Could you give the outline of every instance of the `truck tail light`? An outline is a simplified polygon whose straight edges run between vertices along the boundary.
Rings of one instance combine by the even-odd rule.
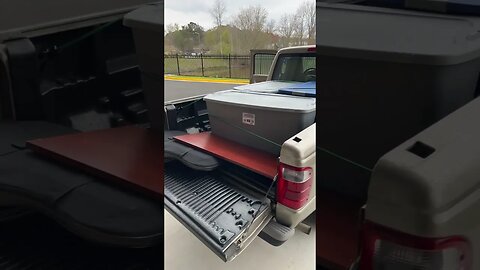
[[[306,167],[302,168],[290,166],[282,163],[280,163],[279,167],[277,187],[277,202],[290,208],[297,210],[304,206],[308,201],[312,184],[313,175],[313,171],[311,167]]]
[[[363,233],[363,249],[360,264],[360,270],[472,270],[472,265],[471,248],[468,242],[463,237],[455,236],[443,238],[425,238],[402,233],[367,221],[364,226]]]

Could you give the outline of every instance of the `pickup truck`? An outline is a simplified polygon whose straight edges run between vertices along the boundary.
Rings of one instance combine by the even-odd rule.
[[[461,1],[389,1],[376,0],[344,1],[327,1],[317,4],[317,63],[319,90],[317,97],[317,120],[320,136],[316,147],[329,149],[330,155],[318,150],[319,171],[317,225],[317,262],[322,269],[399,270],[423,269],[448,270],[468,270],[480,269],[479,177],[480,151],[478,117],[480,112],[478,55],[480,51],[480,42],[469,35],[479,32],[478,3]],[[448,27],[457,28],[451,32],[445,31]],[[449,69],[438,76],[430,76]],[[461,69],[473,63],[471,68]]]
[[[221,162],[218,168],[211,172],[202,172],[189,169],[175,161],[165,163],[165,208],[218,256],[225,261],[231,261],[247,247],[257,235],[272,245],[279,246],[293,236],[295,228],[309,231],[302,222],[316,210],[316,193],[315,189],[316,173],[315,122],[283,143],[278,160],[278,173],[276,177],[270,178],[229,162]],[[251,84],[240,86],[236,90],[273,92],[290,85],[315,81],[316,75],[316,65],[315,46],[302,46],[281,49],[275,54],[271,51],[252,51],[252,73],[256,75]],[[195,133],[209,132],[211,130],[208,110],[202,95],[185,99],[165,102],[165,131],[166,137],[176,131]],[[268,74],[255,74],[255,59],[274,59]]]

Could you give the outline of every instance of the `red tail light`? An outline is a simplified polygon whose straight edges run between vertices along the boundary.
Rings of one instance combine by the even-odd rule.
[[[310,52],[315,52],[316,51],[316,47],[310,47],[312,48],[308,48],[307,51]]]
[[[312,184],[313,172],[312,168],[310,167],[299,168],[280,163],[279,167],[277,187],[277,202],[290,208],[297,210],[304,206],[308,201],[309,196]]]
[[[363,248],[360,265],[360,270],[447,270],[471,270],[472,265],[471,248],[468,242],[462,237],[457,236],[442,238],[424,238],[402,233],[367,221],[364,227],[363,236]]]

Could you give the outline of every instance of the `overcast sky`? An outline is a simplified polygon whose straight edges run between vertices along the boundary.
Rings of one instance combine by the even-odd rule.
[[[166,26],[173,23],[177,23],[180,25],[185,25],[190,22],[194,22],[200,25],[206,29],[213,27],[213,19],[209,13],[209,9],[213,6],[214,0],[165,0],[165,24]],[[245,8],[251,5],[260,5],[266,8],[268,15],[268,21],[271,19],[278,21],[282,14],[287,13],[294,13],[298,7],[304,0],[225,0],[226,11],[225,22],[230,23],[232,18],[240,9]],[[307,0],[312,2],[315,0]]]

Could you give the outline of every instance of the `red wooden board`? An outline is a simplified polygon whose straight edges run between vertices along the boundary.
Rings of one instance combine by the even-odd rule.
[[[355,261],[358,255],[360,230],[360,211],[363,203],[342,197],[327,191],[318,191],[317,196],[316,227],[317,231],[316,240],[316,247],[317,261],[321,264],[333,270],[348,270]]]
[[[183,135],[173,137],[177,140],[194,147],[206,151],[213,155],[253,171],[257,173],[273,179],[277,173],[278,157],[272,154],[261,151],[215,135],[209,132],[202,133]]]
[[[34,140],[27,142],[27,146],[34,151],[48,156],[94,174],[100,177],[118,181],[128,184],[133,188],[140,188],[140,190],[147,191],[155,196],[163,197],[163,143],[161,137],[149,130],[138,127],[123,127],[105,130],[88,132]]]

